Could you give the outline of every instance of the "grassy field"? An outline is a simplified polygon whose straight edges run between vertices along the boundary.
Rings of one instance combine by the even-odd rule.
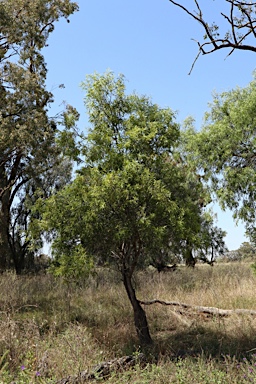
[[[27,277],[8,274],[0,276],[0,356],[0,383],[54,383],[58,380],[69,375],[75,375],[80,371],[92,368],[97,363],[126,355],[137,354],[140,350],[133,323],[133,314],[122,284],[114,271],[106,270],[78,284],[68,284],[49,275]],[[166,306],[155,304],[145,308],[154,345],[148,353],[148,363],[122,372],[116,372],[103,382],[114,383],[150,383],[211,384],[256,383],[256,317],[249,315],[236,315],[220,318],[189,311],[180,312],[178,307]],[[162,274],[152,271],[142,272],[137,275],[134,281],[139,299],[144,300],[159,299],[169,301],[177,301],[193,305],[211,306],[226,309],[244,308],[256,310],[256,279],[250,268],[250,264],[205,265],[197,266],[194,271],[181,266],[177,272]]]

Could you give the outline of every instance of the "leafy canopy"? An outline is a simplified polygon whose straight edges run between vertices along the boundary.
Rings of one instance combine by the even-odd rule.
[[[212,189],[216,194],[222,207],[233,209],[234,218],[244,220],[249,234],[254,237],[255,236],[256,188],[256,140],[255,132],[256,120],[256,80],[254,79],[246,88],[237,88],[219,95],[216,94],[210,107],[210,112],[206,114],[206,119],[205,124],[201,132],[197,133],[191,128],[187,130],[187,136],[188,150],[194,155],[194,161],[199,167],[203,173],[206,180],[210,181]]]
[[[144,96],[126,95],[124,78],[121,74],[116,79],[112,72],[108,72],[103,75],[95,74],[88,76],[82,86],[86,92],[85,102],[92,127],[89,131],[86,141],[81,149],[85,158],[85,165],[79,172],[73,183],[46,201],[41,201],[41,210],[43,214],[41,228],[54,231],[55,235],[53,246],[56,258],[61,266],[68,259],[74,257],[76,250],[83,248],[87,255],[98,262],[115,262],[119,268],[132,274],[135,268],[149,261],[149,255],[157,255],[161,250],[180,249],[181,243],[194,242],[200,230],[202,206],[201,202],[205,192],[198,178],[181,159],[177,152],[180,136],[174,113],[168,108],[163,109]]]

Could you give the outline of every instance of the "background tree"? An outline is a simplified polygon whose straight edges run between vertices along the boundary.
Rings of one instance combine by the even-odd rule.
[[[53,95],[46,90],[45,82],[47,73],[46,66],[41,50],[46,46],[48,37],[54,28],[54,24],[61,17],[67,17],[77,9],[77,4],[68,0],[35,0],[31,1],[19,0],[2,0],[0,4],[0,129],[0,270],[15,268],[18,273],[25,267],[26,258],[29,258],[28,243],[26,233],[30,215],[30,207],[36,196],[35,191],[39,189],[49,195],[51,191],[66,183],[70,176],[71,168],[61,154],[61,150],[56,143],[56,138],[58,133],[56,119],[48,117],[48,108],[53,99]]]
[[[173,4],[179,7],[200,24],[203,28],[204,34],[201,42],[197,41],[199,52],[192,66],[193,67],[200,54],[208,54],[223,49],[229,49],[229,55],[233,53],[236,50],[244,50],[256,52],[256,46],[250,38],[255,38],[256,34],[255,30],[256,24],[256,2],[248,1],[226,0],[222,0],[222,7],[220,10],[220,14],[222,18],[226,23],[228,29],[222,31],[221,21],[217,22],[205,19],[203,11],[203,6],[200,5],[200,1],[194,0],[195,10],[185,6],[183,1],[178,1],[168,0]],[[209,8],[209,1],[207,5]]]
[[[206,114],[205,124],[201,131],[197,134],[191,127],[187,131],[187,144],[194,157],[194,161],[198,166],[203,178],[210,183],[212,190],[216,195],[223,209],[227,207],[233,211],[234,218],[243,220],[246,224],[247,232],[250,236],[251,240],[255,242],[255,220],[256,208],[255,204],[256,192],[256,143],[255,138],[256,112],[256,83],[255,78],[248,86],[242,89],[237,88],[219,95],[215,95],[211,106],[210,112]]]
[[[243,242],[237,251],[239,254],[241,259],[246,260],[255,260],[256,253],[256,249],[255,245],[254,245],[249,242]]]
[[[33,224],[44,230],[53,231],[54,235],[53,250],[55,267],[59,272],[64,274],[77,265],[77,260],[84,259],[83,265],[91,267],[92,262],[114,264],[120,273],[124,286],[133,309],[136,330],[142,346],[152,342],[145,313],[137,297],[132,281],[135,270],[149,264],[154,253],[179,250],[181,243],[185,241],[193,243],[201,227],[202,201],[205,191],[197,175],[190,171],[186,164],[182,162],[176,152],[180,138],[179,127],[175,121],[174,113],[169,109],[162,109],[146,97],[134,94],[126,96],[123,75],[116,78],[110,71],[102,76],[97,74],[89,76],[83,86],[86,91],[85,102],[92,127],[82,150],[85,157],[85,165],[80,171],[74,182],[47,200],[39,200],[37,206],[42,215],[42,220]]]
[[[214,224],[214,216],[211,211],[203,209],[201,213],[201,224],[200,229],[193,238],[193,240],[190,239],[182,240],[179,247],[175,253],[176,260],[180,260],[180,262],[185,262],[186,266],[194,268],[198,261],[206,263],[213,266],[216,259],[225,254],[228,250],[225,244],[224,239],[227,233],[221,229]],[[172,253],[170,259],[164,255],[166,260],[175,260],[175,259]]]
[[[205,215],[202,223],[201,230],[199,236],[199,241],[197,246],[194,251],[194,256],[196,260],[199,260],[212,266],[217,258],[225,254],[228,250],[225,244],[224,237],[226,236],[226,232],[214,225],[213,218],[211,215]]]
[[[236,250],[231,251],[225,254],[223,259],[229,261],[254,261],[255,263],[256,250],[256,246],[249,242],[243,242],[240,247]]]

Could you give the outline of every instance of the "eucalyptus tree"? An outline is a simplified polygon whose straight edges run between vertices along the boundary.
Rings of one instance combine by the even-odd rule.
[[[123,75],[116,78],[111,71],[103,75],[95,74],[88,76],[82,86],[86,92],[85,102],[91,127],[82,149],[85,160],[85,166],[81,168],[73,182],[58,193],[47,199],[38,199],[37,208],[40,212],[41,220],[34,220],[33,225],[35,231],[48,231],[53,233],[53,251],[55,272],[62,275],[72,275],[76,272],[87,273],[94,264],[114,264],[118,271],[133,309],[135,326],[140,341],[143,346],[152,342],[145,312],[138,299],[132,282],[133,275],[137,269],[149,264],[150,258],[159,253],[178,250],[187,243],[193,244],[197,239],[201,228],[203,207],[202,202],[207,194],[198,176],[190,169],[177,152],[180,139],[179,127],[175,120],[175,114],[168,108],[161,108],[147,97],[134,94],[126,95]]]
[[[47,90],[45,82],[47,73],[46,64],[41,50],[46,47],[49,35],[54,29],[54,23],[63,17],[67,19],[78,8],[77,4],[68,0],[1,0],[0,5],[0,270],[15,268],[18,273],[24,268],[25,258],[29,255],[26,231],[30,213],[30,206],[35,198],[35,191],[39,188],[49,194],[56,184],[60,185],[66,182],[66,177],[70,172],[70,165],[64,162],[61,156],[61,151],[56,142],[56,136],[58,132],[56,120],[48,116],[48,108],[53,99],[52,93]],[[59,173],[55,179],[56,168],[60,168],[65,165],[67,171]]]

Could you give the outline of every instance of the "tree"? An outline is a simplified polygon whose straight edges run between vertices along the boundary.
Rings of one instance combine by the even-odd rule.
[[[210,107],[210,112],[206,114],[206,118],[205,123],[201,131],[197,133],[192,128],[188,128],[186,135],[187,135],[188,152],[193,153],[193,161],[197,165],[204,180],[209,182],[212,190],[216,195],[223,209],[230,208],[233,212],[234,219],[240,219],[244,221],[249,235],[255,242],[256,196],[256,141],[255,136],[256,112],[256,80],[254,79],[246,88],[237,88],[219,95],[216,94]]]
[[[205,191],[199,179],[180,158],[176,151],[179,144],[179,127],[175,121],[175,114],[169,109],[162,109],[145,96],[126,95],[123,75],[116,78],[110,71],[104,75],[96,74],[89,76],[82,86],[86,91],[86,104],[90,122],[92,126],[82,150],[85,157],[85,166],[81,168],[74,182],[47,200],[41,199],[37,205],[42,217],[42,221],[34,223],[43,230],[52,231],[54,235],[53,248],[54,260],[57,272],[66,273],[74,268],[78,260],[84,259],[84,265],[90,268],[93,262],[103,264],[107,262],[115,265],[119,272],[134,312],[135,327],[141,344],[146,345],[152,342],[145,313],[137,297],[132,281],[134,273],[137,269],[149,264],[152,256],[157,253],[179,250],[182,242],[193,242],[200,230],[201,224],[202,201]]]
[[[48,117],[48,108],[53,99],[53,95],[46,90],[45,82],[47,73],[46,64],[41,51],[47,44],[48,35],[54,30],[54,23],[62,17],[66,18],[77,9],[77,4],[68,0],[2,0],[0,4],[0,101],[1,108],[0,113],[0,270],[15,268],[18,273],[25,267],[26,257],[29,257],[29,242],[26,235],[32,204],[36,197],[36,190],[39,189],[49,195],[52,191],[65,183],[69,177],[71,169],[69,164],[61,154],[61,150],[56,143],[56,139],[58,132],[56,119]]]
[[[203,40],[202,42],[196,41],[200,49],[191,69],[192,71],[195,62],[201,54],[205,55],[223,49],[229,49],[229,56],[236,50],[244,50],[256,52],[256,46],[250,39],[250,37],[256,38],[256,34],[255,30],[256,26],[256,2],[232,0],[222,0],[223,7],[220,13],[227,25],[227,30],[222,32],[221,23],[210,22],[205,19],[202,8],[198,0],[194,0],[196,11],[193,10],[184,5],[183,2],[178,1],[168,0],[173,4],[179,7],[195,20],[203,27],[204,33]]]
[[[204,219],[201,226],[201,231],[199,235],[199,242],[197,247],[194,251],[195,257],[196,259],[208,264],[212,266],[218,257],[226,253],[228,250],[225,244],[224,237],[226,236],[226,232],[214,225],[213,216],[205,215]]]
[[[256,250],[255,246],[252,243],[248,242],[243,242],[238,249],[229,251],[225,253],[224,254],[221,259],[222,261],[233,262],[238,262],[255,260]]]
[[[243,242],[237,251],[239,253],[240,257],[240,259],[255,259],[256,251],[256,249],[254,245],[249,242]]]
[[[201,213],[201,225],[200,229],[194,236],[192,241],[187,239],[182,241],[179,248],[178,253],[176,250],[175,257],[185,262],[186,266],[194,268],[197,262],[200,261],[208,264],[213,266],[216,259],[226,253],[228,250],[225,244],[224,237],[226,236],[226,232],[221,229],[214,224],[214,216],[210,210],[208,211],[204,209]],[[161,262],[166,260],[166,256],[168,255],[164,255],[158,258]],[[171,259],[175,260],[172,255]]]

